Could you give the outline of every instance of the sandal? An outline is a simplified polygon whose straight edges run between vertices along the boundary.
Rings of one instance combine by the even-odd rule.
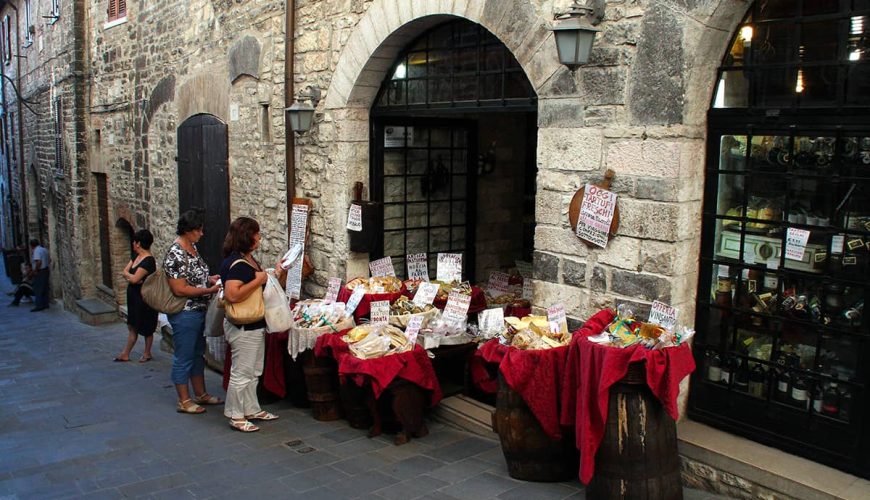
[[[151,356],[143,356],[137,361],[140,363],[145,363],[150,361],[154,358]]]
[[[250,416],[244,417],[249,420],[254,420],[267,421],[276,420],[280,417],[264,410]]]
[[[200,405],[217,405],[225,403],[223,400],[217,397],[211,395],[207,393],[203,394],[195,398],[195,402]]]
[[[255,432],[259,430],[259,428],[248,420],[240,421],[230,420],[229,425],[234,429],[243,432]]]
[[[177,413],[200,414],[205,413],[205,409],[195,403],[190,399],[186,399],[178,402],[177,407]]]

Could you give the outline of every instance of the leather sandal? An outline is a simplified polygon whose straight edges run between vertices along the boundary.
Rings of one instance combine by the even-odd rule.
[[[200,414],[205,413],[205,409],[195,403],[190,399],[186,399],[177,403],[177,413]]]
[[[255,432],[259,430],[259,428],[248,420],[240,421],[230,420],[229,424],[232,428],[241,432]]]
[[[205,393],[197,397],[196,395],[195,402],[200,405],[217,405],[225,403],[223,400],[217,397],[211,395],[207,393]]]
[[[276,420],[280,417],[264,410],[253,415],[244,417],[247,419],[252,420],[267,421]]]

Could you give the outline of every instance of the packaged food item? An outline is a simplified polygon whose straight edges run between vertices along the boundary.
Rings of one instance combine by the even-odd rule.
[[[615,316],[612,322],[598,335],[587,337],[592,342],[622,348],[640,343],[648,349],[658,349],[676,346],[690,339],[695,334],[695,330],[678,325],[673,331],[657,324],[636,321],[633,309],[628,304],[622,304],[617,307]]]
[[[381,325],[365,324],[353,328],[343,338],[348,344],[352,354],[361,359],[371,359],[408,351],[414,347],[407,339],[403,331],[391,325]]]
[[[334,331],[340,331],[350,318],[346,311],[344,303],[338,302],[327,303],[320,299],[308,299],[296,303],[292,311],[295,327],[308,329],[324,327],[333,327]]]
[[[432,304],[427,304],[422,307],[406,297],[402,295],[396,302],[391,305],[390,312],[389,323],[394,326],[401,328],[405,328],[413,316],[423,316],[421,327],[426,328],[431,320],[436,317],[438,310]]]
[[[513,317],[505,317],[505,323],[506,327],[501,339],[502,343],[524,350],[537,349],[549,349],[570,344],[572,333],[550,332],[549,323],[547,317],[534,315],[521,318]]]
[[[394,293],[399,292],[402,288],[402,281],[393,276],[378,276],[367,278],[356,278],[347,283],[346,288],[351,291],[360,286],[364,288],[367,294]]]

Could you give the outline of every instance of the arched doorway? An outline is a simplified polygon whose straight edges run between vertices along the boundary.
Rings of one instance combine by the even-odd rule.
[[[197,246],[212,271],[218,269],[221,261],[221,247],[230,223],[228,160],[228,138],[227,125],[212,114],[198,114],[187,119],[178,127],[178,177],[179,213],[194,207],[202,208],[205,212],[204,235]]]
[[[756,1],[737,31],[719,70],[719,84],[709,111],[706,174],[696,324],[698,335],[694,347],[700,369],[695,373],[689,403],[692,418],[869,478],[870,472],[870,436],[866,429],[870,400],[870,324],[863,310],[870,282],[870,93],[869,15],[864,2],[819,1],[815,2]]]
[[[371,258],[392,255],[397,273],[404,276],[405,255],[426,252],[433,274],[437,252],[463,253],[463,278],[474,281],[488,278],[489,273],[514,267],[517,260],[530,261],[533,252],[537,97],[522,68],[504,44],[484,27],[464,19],[450,18],[420,34],[399,54],[383,82],[371,111],[370,180],[373,200],[384,202],[383,241]]]

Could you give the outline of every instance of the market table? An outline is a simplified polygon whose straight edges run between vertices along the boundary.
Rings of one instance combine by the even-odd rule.
[[[368,293],[363,295],[353,314],[355,320],[358,324],[364,318],[369,316],[372,302],[381,301],[388,301],[392,304],[400,297],[407,294],[407,290],[403,284],[399,291],[390,293],[378,293],[370,294]],[[345,286],[339,290],[337,302],[347,303],[353,292]]]
[[[576,434],[576,443],[581,459],[579,477],[584,484],[588,484],[595,473],[596,457],[607,427],[611,387],[623,381],[632,363],[642,363],[646,366],[634,365],[635,369],[641,369],[639,382],[647,387],[673,420],[677,420],[679,416],[677,405],[680,381],[694,370],[695,362],[688,344],[656,350],[650,350],[638,344],[624,348],[609,347],[593,343],[587,337],[601,333],[616,315],[613,310],[602,310],[589,319],[575,334],[569,347],[561,394],[562,399],[560,422],[565,427],[573,426]]]

